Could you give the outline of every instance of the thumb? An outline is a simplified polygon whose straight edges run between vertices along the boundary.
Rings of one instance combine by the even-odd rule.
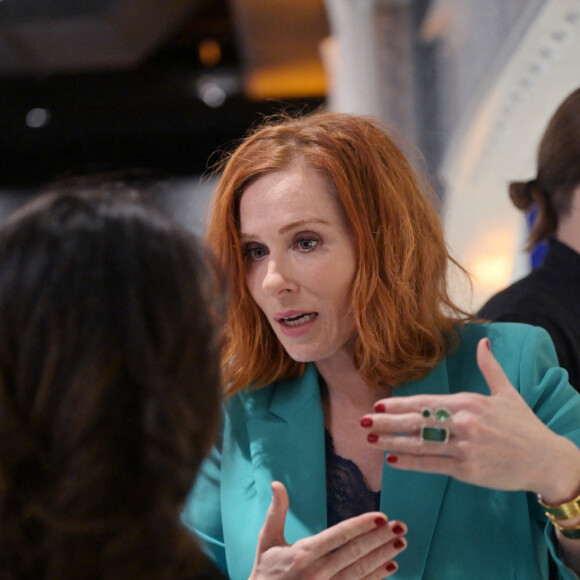
[[[484,338],[479,341],[477,348],[477,363],[490,389],[492,395],[509,395],[513,392],[515,393],[514,389],[499,363],[494,356],[491,350],[490,342],[488,338]]]
[[[281,482],[275,481],[271,485],[273,494],[271,503],[268,510],[264,524],[259,534],[257,550],[258,554],[262,553],[270,548],[281,545],[283,546],[287,545],[284,534],[284,529],[286,517],[289,506],[289,499],[287,491],[284,485]]]

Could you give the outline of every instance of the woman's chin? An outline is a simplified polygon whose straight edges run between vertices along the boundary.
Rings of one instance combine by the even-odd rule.
[[[319,358],[312,350],[292,349],[286,349],[287,354],[295,361],[302,363],[315,362]]]
[[[303,355],[294,355],[289,353],[290,358],[297,362],[303,363],[314,362],[317,360],[311,356]]]

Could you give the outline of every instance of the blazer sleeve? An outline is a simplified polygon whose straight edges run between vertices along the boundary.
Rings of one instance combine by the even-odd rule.
[[[186,527],[193,531],[199,540],[204,551],[218,566],[223,573],[227,575],[227,566],[221,512],[220,490],[221,468],[221,461],[222,457],[221,446],[218,442],[204,462],[192,490],[187,499],[181,518]]]
[[[580,394],[569,384],[567,372],[558,366],[558,361],[553,343],[549,335],[544,329],[530,326],[524,342],[519,371],[520,381],[520,392],[539,418],[553,431],[571,440],[580,448]],[[577,580],[578,576],[565,566],[560,557],[558,544],[553,526],[546,517],[542,508],[533,496],[530,502],[544,526],[544,532],[549,549],[557,565],[560,580]]]
[[[549,334],[543,328],[524,325],[527,331],[523,344],[519,368],[519,384],[514,382],[514,386],[519,389],[520,393],[538,417],[551,429],[557,433],[571,440],[580,448],[580,395],[569,383],[567,371],[559,367],[555,349]]]

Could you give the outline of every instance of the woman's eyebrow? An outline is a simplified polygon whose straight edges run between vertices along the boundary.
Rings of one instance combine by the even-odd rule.
[[[304,218],[288,224],[280,228],[277,233],[282,234],[288,231],[300,226],[313,223],[316,224],[329,225],[329,222],[320,218],[314,217],[310,218]]]
[[[291,230],[304,225],[313,224],[330,225],[329,221],[316,217],[309,217],[307,218],[302,218],[290,223],[283,226],[276,232],[279,234],[283,234]],[[244,232],[240,232],[239,236],[242,243],[248,240],[252,240],[261,237],[255,234]]]

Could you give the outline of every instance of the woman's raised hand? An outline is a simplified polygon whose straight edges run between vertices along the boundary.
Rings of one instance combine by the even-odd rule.
[[[468,393],[445,395],[421,395],[383,399],[375,404],[375,413],[362,417],[361,424],[367,433],[368,442],[389,451],[387,462],[395,468],[445,474],[466,482],[496,489],[533,491],[555,501],[565,499],[564,488],[577,486],[580,475],[572,474],[569,482],[565,482],[566,477],[553,477],[557,473],[563,472],[562,466],[578,464],[578,449],[571,441],[554,433],[536,416],[510,382],[491,351],[488,339],[481,339],[477,349],[477,363],[491,391],[491,396]],[[421,429],[427,424],[432,429],[423,435],[427,440],[421,439]],[[437,409],[443,412],[437,421]]]
[[[397,566],[393,559],[407,546],[406,541],[402,536],[407,530],[402,522],[389,522],[382,512],[370,512],[342,522],[313,536],[302,539],[293,544],[288,544],[285,539],[284,526],[289,505],[287,490],[281,482],[272,482],[273,497],[265,522],[259,535],[256,557],[250,580],[314,579],[351,580],[379,580],[389,576],[397,570]]]

